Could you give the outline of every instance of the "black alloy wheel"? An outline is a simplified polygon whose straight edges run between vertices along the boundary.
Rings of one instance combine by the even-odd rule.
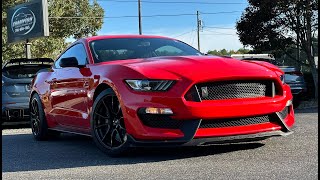
[[[47,121],[46,120],[45,115],[40,98],[38,94],[34,94],[31,99],[30,102],[29,109],[30,107],[30,119],[31,127],[34,139],[39,141],[43,140],[47,140],[49,137],[53,136],[57,136],[61,133],[55,131],[49,130],[48,129]]]
[[[122,112],[120,103],[115,93],[111,89],[107,89],[99,94],[94,103],[92,112],[91,129],[93,138],[99,148],[108,155],[115,156],[122,154],[128,149],[127,137],[126,128],[125,130],[124,120]]]
[[[40,132],[40,119],[38,103],[36,98],[33,98],[31,102],[30,109],[31,126],[32,132],[34,136],[38,136]]]

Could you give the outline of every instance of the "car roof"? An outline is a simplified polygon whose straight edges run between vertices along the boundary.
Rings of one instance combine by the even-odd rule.
[[[157,38],[170,39],[174,39],[172,38],[162,36],[150,35],[101,35],[99,36],[95,36],[84,38],[82,39],[89,41],[105,39],[124,38]]]

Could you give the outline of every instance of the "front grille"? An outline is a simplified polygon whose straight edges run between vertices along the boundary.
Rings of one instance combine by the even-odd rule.
[[[274,116],[269,115],[265,115],[263,116],[250,117],[242,118],[236,118],[224,119],[202,120],[201,124],[200,124],[199,128],[218,128],[227,127],[242,126],[258,124],[271,122],[274,121]]]
[[[139,114],[139,116],[143,124],[150,127],[157,128],[174,129],[179,129],[181,126],[183,122],[178,120],[173,120],[170,116],[166,115],[161,115],[143,114]]]
[[[276,89],[273,81],[268,80],[254,81],[249,81],[240,80],[236,81],[224,81],[208,83],[197,84],[196,87],[197,90],[201,100],[215,100],[228,99],[243,98],[247,98],[268,97],[266,96],[273,97],[276,93]]]

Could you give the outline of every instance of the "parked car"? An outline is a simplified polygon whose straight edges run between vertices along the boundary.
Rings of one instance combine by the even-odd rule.
[[[277,61],[273,59],[261,58],[245,58],[241,60],[259,61],[263,61],[271,63],[279,67],[285,74],[284,79],[285,83],[289,85],[292,93],[294,97],[293,100],[294,108],[297,108],[299,105],[302,99],[306,96],[307,90],[307,88],[306,83],[304,79],[303,74],[298,68],[291,66],[283,66]]]
[[[91,136],[96,144],[101,150],[110,155],[119,155],[128,151],[130,147],[149,146],[165,146],[200,145],[256,141],[275,136],[287,135],[292,133],[291,129],[294,123],[294,112],[292,108],[292,96],[289,86],[283,82],[283,73],[278,67],[268,64],[241,61],[228,58],[203,55],[192,47],[178,40],[165,37],[140,35],[115,35],[113,36],[98,36],[79,39],[67,48],[58,58],[49,71],[38,73],[32,84],[30,104],[31,116],[31,124],[33,135],[36,140],[46,140],[54,131],[76,133]]]
[[[2,69],[2,123],[30,122],[29,115],[29,104],[31,85],[31,81],[39,70],[46,68],[50,68],[53,62],[53,59],[44,58],[28,59],[22,58],[20,59],[12,59],[5,63]]]

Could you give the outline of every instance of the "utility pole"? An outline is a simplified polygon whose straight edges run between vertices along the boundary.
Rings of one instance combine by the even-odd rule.
[[[29,39],[26,39],[25,47],[26,59],[31,59],[31,42],[30,44]]]
[[[141,0],[138,0],[138,9],[139,23],[139,35],[142,35],[142,25],[141,22],[142,24],[141,19]]]
[[[31,59],[31,42],[30,44],[29,39],[26,39],[25,46],[25,51],[26,59]],[[25,2],[29,2],[29,0],[25,0]]]
[[[197,33],[198,47],[199,52],[200,50],[200,28],[201,20],[199,18],[199,11],[197,11]]]

